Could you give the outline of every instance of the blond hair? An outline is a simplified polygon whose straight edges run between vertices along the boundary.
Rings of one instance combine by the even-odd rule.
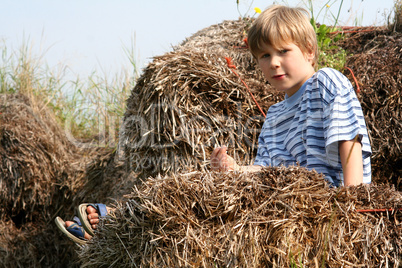
[[[248,42],[250,50],[254,57],[261,52],[264,44],[272,45],[274,48],[278,48],[287,43],[293,43],[297,45],[303,53],[307,54],[314,53],[314,58],[312,64],[315,67],[318,56],[318,50],[316,34],[314,29],[310,22],[309,15],[305,9],[297,7],[293,8],[279,5],[274,5],[264,11],[254,22],[248,33]]]

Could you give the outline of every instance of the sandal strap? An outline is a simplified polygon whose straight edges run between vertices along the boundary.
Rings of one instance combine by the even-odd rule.
[[[107,216],[108,212],[107,211],[106,205],[101,203],[97,203],[95,204],[89,204],[89,206],[91,206],[96,209],[99,215],[99,217],[103,217]]]
[[[72,221],[73,221],[81,227],[82,227],[82,224],[79,218],[80,217],[74,216]]]
[[[76,216],[75,215],[73,219],[74,223],[73,224],[66,228],[66,230],[76,237],[82,239],[86,239],[84,238],[85,232],[85,231],[81,224],[81,223],[78,217]]]

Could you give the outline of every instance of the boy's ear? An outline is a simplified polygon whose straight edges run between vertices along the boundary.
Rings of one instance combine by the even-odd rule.
[[[311,62],[312,66],[316,65],[315,64],[315,55],[314,51],[307,51],[305,54],[305,59],[310,62]]]
[[[305,54],[305,55],[308,61],[309,60],[314,60],[315,54],[313,50],[308,50]]]

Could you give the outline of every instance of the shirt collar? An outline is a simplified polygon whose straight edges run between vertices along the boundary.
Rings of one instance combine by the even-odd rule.
[[[299,99],[303,94],[306,88],[307,82],[309,79],[299,88],[299,90],[290,97],[289,98],[287,94],[285,94],[285,100],[284,100],[286,107],[290,108],[294,106]]]

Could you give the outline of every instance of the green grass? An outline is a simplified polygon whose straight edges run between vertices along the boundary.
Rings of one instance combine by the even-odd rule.
[[[116,146],[121,118],[125,111],[126,100],[135,84],[138,72],[133,50],[124,50],[131,63],[129,70],[124,69],[118,74],[111,78],[94,72],[84,80],[77,78],[73,80],[67,80],[67,66],[58,67],[51,70],[43,59],[45,53],[38,56],[33,54],[32,47],[24,43],[18,51],[9,51],[5,45],[0,43],[1,58],[0,63],[0,94],[21,93],[27,96],[32,100],[39,100],[54,111],[56,117],[60,124],[71,137],[77,140],[101,139],[103,141],[97,145],[112,147]]]
[[[394,3],[394,7],[393,14],[390,14],[388,17],[388,23],[391,29],[391,30],[395,31],[402,32],[402,0],[395,0]]]
[[[319,51],[318,68],[328,67],[343,71],[346,61],[346,51],[342,48],[335,45],[337,41],[343,38],[343,35],[339,33],[334,34],[339,30],[337,26],[338,26],[339,18],[343,5],[344,0],[329,0],[325,2],[316,15],[313,5],[313,0],[303,0],[304,5],[308,8],[311,17],[310,21],[315,30],[317,36],[317,40]],[[332,23],[332,26],[327,26],[324,21],[317,25],[317,19],[323,11],[325,12],[323,18],[330,18],[330,22]],[[329,9],[330,6],[338,6],[337,14],[333,14]]]

